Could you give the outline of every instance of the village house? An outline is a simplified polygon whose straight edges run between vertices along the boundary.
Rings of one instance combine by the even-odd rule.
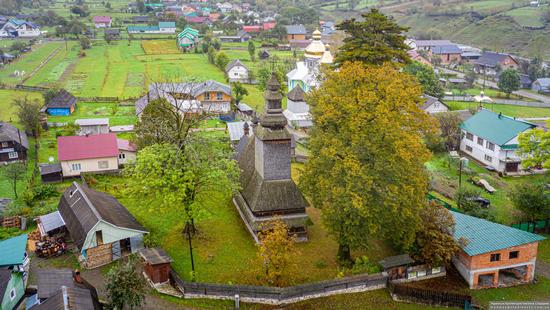
[[[142,112],[151,100],[162,98],[166,100],[182,113],[189,113],[193,114],[202,113],[208,113],[218,115],[224,115],[231,111],[232,92],[230,86],[209,79],[208,81],[196,83],[152,83],[149,87],[149,92],[136,102],[136,114],[139,118]]]
[[[237,34],[233,36],[230,35],[226,36],[219,36],[220,41],[223,42],[246,42],[250,40],[251,38],[251,36],[246,32],[242,30],[239,30]]]
[[[304,26],[300,24],[298,25],[289,25],[285,26],[287,34],[287,40],[290,42],[294,40],[306,40],[306,36],[307,32]]]
[[[25,294],[25,289],[27,284],[30,261],[26,251],[28,237],[26,233],[22,235],[4,240],[0,242],[0,309],[17,309],[17,308]]]
[[[143,236],[148,233],[118,200],[108,194],[96,191],[74,181],[71,186],[63,193],[58,206],[59,213],[65,223],[70,236],[78,248],[80,253],[79,260],[84,267],[93,268],[107,264],[137,251],[143,248]]]
[[[460,150],[483,164],[492,167],[498,171],[505,173],[510,172],[514,173],[520,170],[521,159],[516,152],[518,145],[518,135],[537,126],[528,122],[516,119],[484,109],[482,109],[461,124],[461,128],[463,135],[460,145]]]
[[[458,64],[461,60],[462,50],[455,44],[449,44],[445,45],[441,45],[435,46],[431,48],[430,53],[432,55],[432,59],[436,58],[439,59],[440,63],[444,65],[454,64]]]
[[[432,65],[430,61],[419,53],[417,50],[410,50],[406,52],[412,60],[415,61],[416,61],[424,65],[426,65],[432,67]]]
[[[0,121],[0,163],[27,159],[27,151],[29,148],[29,144],[27,136],[25,132],[10,124]]]
[[[0,30],[0,37],[22,37],[20,38],[29,37],[36,37],[41,35],[40,27],[36,24],[19,19],[11,19],[5,24],[4,24]]]
[[[305,94],[304,90],[299,86],[295,86],[287,95],[287,108],[283,112],[290,126],[296,129],[304,128],[308,128],[313,126],[312,118],[309,112],[309,105],[306,103],[304,98]]]
[[[238,59],[234,59],[236,60],[231,61],[226,67],[225,73],[228,78],[230,83],[238,82],[245,83],[249,83],[249,69]]]
[[[199,35],[199,31],[190,27],[186,27],[183,31],[178,34],[177,39],[177,43],[179,48],[185,50],[187,50],[194,47],[198,44],[200,39]]]
[[[119,165],[123,165],[131,162],[135,162],[136,158],[137,149],[135,144],[127,140],[117,138],[117,144],[119,152],[118,159],[118,161]]]
[[[260,25],[247,25],[249,26],[243,25],[241,30],[247,33],[258,33],[262,31],[263,29],[264,28]]]
[[[518,69],[519,65],[518,61],[508,54],[505,54],[493,52],[484,52],[474,63],[474,69],[477,73],[482,74],[490,76],[495,76],[501,71],[508,69]]]
[[[265,93],[266,111],[259,121],[255,119],[252,126],[253,135],[244,134],[238,144],[236,159],[241,170],[240,181],[242,189],[234,195],[233,201],[248,230],[258,243],[258,233],[263,229],[262,225],[278,217],[287,224],[291,233],[297,236],[298,241],[308,241],[307,223],[308,217],[305,211],[307,203],[291,177],[291,144],[292,136],[286,128],[287,121],[282,112],[282,102],[283,97],[280,92],[280,84],[273,74],[267,85],[267,89]]]
[[[417,50],[431,51],[434,47],[439,46],[450,45],[455,44],[448,40],[417,40],[413,39],[411,40],[407,40],[406,42],[412,49]]]
[[[132,16],[132,23],[137,24],[147,24],[149,22],[149,18],[146,14],[145,16]]]
[[[103,308],[99,300],[97,290],[81,276],[78,270],[73,271],[69,269],[35,269],[37,290],[35,294],[30,296],[27,301],[26,308],[34,310],[55,310],[59,309],[70,310],[99,310]]]
[[[421,109],[430,114],[437,113],[446,112],[450,111],[450,110],[449,106],[448,106],[437,98],[435,97],[424,94],[423,97],[426,99],[421,107]]]
[[[469,285],[471,289],[494,287],[503,287],[532,282],[534,279],[537,254],[538,242],[544,240],[544,237],[517,229],[453,211],[450,211],[455,221],[454,237],[458,242],[465,241],[459,252],[453,259],[453,263],[459,272]]]
[[[109,118],[95,118],[93,119],[79,119],[75,120],[74,124],[79,126],[79,131],[78,129],[77,135],[86,135],[105,134],[109,133]]]
[[[112,23],[112,21],[111,17],[107,16],[94,16],[93,19],[93,21],[95,28],[110,28]]]
[[[134,152],[127,148],[123,150],[119,150],[119,143],[115,133],[110,133],[106,134],[102,134],[78,136],[61,136],[57,138],[58,148],[58,159],[61,165],[63,177],[69,177],[78,176],[82,173],[90,172],[95,173],[104,173],[118,170],[120,161],[119,157],[121,153],[130,152]],[[128,141],[123,143],[127,145]]]
[[[153,26],[137,25],[128,26],[127,30],[129,34],[141,34],[139,33],[148,34],[174,34],[176,31],[176,27],[175,22],[159,22],[157,26]]]
[[[46,163],[41,163],[40,165],[39,163],[39,168],[41,179],[43,183],[56,182],[61,182],[63,177],[62,172],[62,168],[60,163],[52,163],[44,164]]]
[[[76,108],[77,104],[77,99],[70,93],[64,89],[61,89],[56,95],[47,102],[44,108],[47,114],[55,116],[67,116],[73,113]]]
[[[120,29],[116,28],[112,28],[108,29],[104,29],[104,32],[105,38],[108,38],[112,40],[119,40],[120,38]]]
[[[549,93],[550,95],[550,78],[539,78],[532,83],[531,89],[540,93]]]

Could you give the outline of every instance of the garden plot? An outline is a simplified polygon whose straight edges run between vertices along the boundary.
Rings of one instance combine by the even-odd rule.
[[[141,45],[145,54],[149,55],[172,54],[181,54],[182,52],[178,49],[176,45],[175,40],[145,40],[141,42]]]
[[[72,42],[68,42],[68,49],[62,47],[58,53],[44,66],[39,70],[29,79],[25,83],[25,85],[34,86],[53,86],[64,81],[63,76],[67,77],[70,73],[70,70],[73,68],[79,53],[80,49],[77,42],[70,41]]]

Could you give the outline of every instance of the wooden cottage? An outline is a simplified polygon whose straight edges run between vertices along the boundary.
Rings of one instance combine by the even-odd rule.
[[[112,196],[105,193],[99,192],[74,182],[63,194],[58,207],[59,213],[66,225],[68,232],[80,251],[79,261],[88,268],[93,268],[104,265],[143,248],[143,237],[147,232],[118,200]]]
[[[73,113],[76,108],[77,100],[72,94],[62,88],[57,94],[46,103],[45,109],[47,114],[57,116],[67,116]]]
[[[403,255],[398,255],[385,258],[379,262],[385,272],[387,272],[389,279],[398,279],[405,278],[407,274],[407,268],[414,262],[408,254],[401,254]]]
[[[25,160],[27,157],[27,152],[29,145],[27,136],[25,132],[8,123],[0,122],[0,162],[7,162],[21,160]]]
[[[171,266],[170,265],[173,261],[168,255],[162,248],[145,248],[139,251],[141,256],[145,262],[144,271],[149,280],[154,284],[160,284],[168,282],[170,277]]]

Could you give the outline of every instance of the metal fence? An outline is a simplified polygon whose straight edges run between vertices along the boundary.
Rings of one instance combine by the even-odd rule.
[[[230,299],[238,295],[240,299],[269,304],[283,304],[295,301],[300,300],[333,294],[337,292],[346,290],[351,291],[362,291],[372,289],[385,288],[387,281],[387,274],[381,273],[370,275],[361,275],[300,285],[282,288],[261,286],[220,284],[193,282],[183,281],[175,271],[171,271],[171,278],[176,286],[186,295],[224,299]]]
[[[512,223],[511,226],[512,227],[525,231],[533,233],[539,232],[543,232],[548,233],[550,230],[550,218],[547,218],[547,219],[531,221],[527,221]]]
[[[472,303],[472,297],[469,295],[451,292],[440,291],[420,288],[397,284],[390,282],[388,284],[388,288],[393,297],[397,298],[399,300],[404,300],[428,304],[446,305],[447,306],[463,307]]]

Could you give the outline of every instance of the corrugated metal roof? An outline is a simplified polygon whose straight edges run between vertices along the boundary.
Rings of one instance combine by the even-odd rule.
[[[65,226],[65,223],[58,210],[53,212],[39,217],[41,225],[45,233],[49,232],[63,226]]]
[[[450,211],[454,218],[455,224],[454,238],[457,240],[463,238],[467,240],[467,244],[463,249],[469,256],[473,256],[481,254],[500,250],[529,243],[540,241],[545,239],[544,237],[507,226],[499,224],[475,217],[452,211]]]
[[[20,265],[24,263],[25,257],[26,248],[28,236],[27,233],[19,236],[8,239],[0,242],[0,267],[7,266]]]
[[[514,119],[503,115],[497,114],[486,109],[482,109],[464,122],[461,126],[462,129],[475,135],[483,138],[498,145],[503,145],[518,135],[518,134],[534,127],[536,125],[523,121]]]

